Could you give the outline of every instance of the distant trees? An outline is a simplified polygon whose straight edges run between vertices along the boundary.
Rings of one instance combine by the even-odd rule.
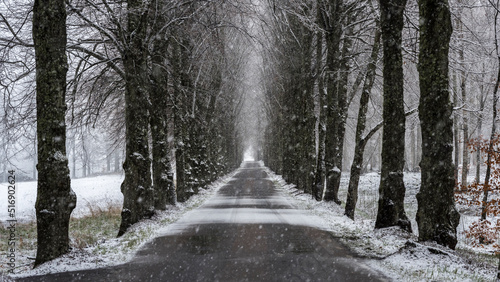
[[[315,138],[314,89],[315,77],[321,76],[320,70],[314,67],[314,37],[310,26],[304,22],[305,18],[315,17],[316,11],[309,3],[304,5],[302,11],[295,13],[292,6],[281,3],[275,13],[268,16],[273,28],[267,31],[271,46],[267,46],[264,58],[264,74],[269,78],[264,81],[265,94],[269,104],[265,106],[267,115],[270,121],[265,134],[264,160],[270,168],[283,174],[286,180],[297,184],[301,190],[311,193],[313,182],[315,166]],[[316,36],[323,36],[318,33]]]
[[[363,152],[369,140],[379,129],[383,128],[382,149],[382,167],[376,228],[398,226],[411,232],[411,223],[404,210],[405,188],[404,184],[406,117],[417,111],[405,105],[405,76],[417,60],[417,49],[416,27],[406,28],[404,12],[407,1],[382,1],[371,10],[365,8],[373,4],[369,1],[310,1],[304,0],[271,6],[273,23],[267,32],[273,35],[273,51],[269,50],[265,60],[263,73],[266,78],[266,104],[268,119],[264,149],[264,159],[269,166],[317,200],[330,200],[340,203],[338,192],[345,154],[344,142],[346,138],[355,140],[354,159],[352,165],[345,214],[353,219],[357,200],[357,185],[363,165]],[[423,157],[420,167],[422,171],[422,187],[418,197],[419,201],[418,221],[421,240],[435,240],[439,243],[453,248],[458,214],[455,209],[452,196],[453,188],[448,179],[452,165],[450,148],[452,127],[449,119],[452,112],[448,87],[448,58],[449,42],[452,30],[447,1],[423,1],[419,2],[420,12],[420,55],[418,59],[420,78],[420,98],[419,115],[422,128]],[[307,161],[299,150],[301,142],[312,135],[303,133],[295,120],[303,120],[314,115],[316,120],[315,133],[316,144],[314,169],[310,170],[315,176],[311,190],[303,188],[306,178],[297,171],[302,160]],[[384,52],[383,71],[383,119],[381,123],[372,122],[366,127],[367,106],[370,100],[375,101],[370,89],[378,87],[376,77],[380,33]],[[408,159],[412,161],[411,169],[418,169],[419,128],[410,134],[412,146]],[[302,73],[296,62],[305,62],[310,75],[300,76],[305,83],[312,79],[312,96],[304,95],[311,89],[306,87],[293,87],[298,74]],[[351,124],[347,117],[349,111],[355,112],[359,106],[355,137],[346,136],[346,125]],[[299,105],[289,101],[296,101],[300,97],[304,105],[314,100],[315,107],[303,108],[299,112]],[[430,191],[430,182],[437,183],[441,190],[438,197]],[[410,10],[408,21],[418,21],[414,10]],[[380,32],[372,31],[377,29],[377,7],[380,12]],[[306,35],[297,31],[302,26],[310,32]],[[368,65],[359,64],[358,58],[363,58]],[[359,105],[356,98],[359,89],[361,93]],[[440,12],[433,16],[429,14],[431,10]],[[462,84],[466,80],[462,72]],[[311,50],[308,54],[299,51]],[[465,134],[469,131],[464,125]]]
[[[358,68],[353,70],[351,66],[359,54],[356,50],[362,40],[357,40],[358,33],[363,33],[372,22],[370,16],[368,21],[361,20],[372,11],[367,12],[359,2],[345,3],[341,1],[301,1],[272,6],[271,27],[269,33],[273,39],[264,60],[265,91],[267,96],[266,107],[269,120],[265,136],[264,159],[271,169],[283,174],[286,180],[297,184],[300,189],[312,194],[318,201],[323,200],[339,202],[338,193],[343,162],[344,136],[349,106],[363,78],[360,74],[354,83],[350,83],[350,73],[361,73]]]
[[[236,120],[224,115],[232,112],[237,116],[233,109],[237,106],[231,98],[236,93],[226,90],[232,77],[223,80],[222,74],[231,67],[237,69],[238,65],[228,63],[230,59],[225,50],[226,40],[224,33],[228,30],[216,27],[223,21],[231,22],[230,18],[220,18],[219,4],[190,3],[192,2],[169,4],[152,1],[148,7],[139,5],[133,6],[129,3],[128,22],[131,46],[127,50],[134,54],[122,53],[126,80],[126,100],[130,85],[133,91],[139,91],[130,96],[141,101],[126,101],[127,108],[126,113],[141,110],[145,119],[138,125],[139,120],[135,114],[126,120],[127,133],[127,158],[124,165],[126,178],[122,187],[125,196],[120,235],[132,224],[142,218],[151,216],[155,209],[164,209],[165,205],[187,200],[190,196],[222,174],[237,166],[242,154],[238,147],[235,124]],[[170,166],[170,151],[169,136],[173,136],[176,151],[177,189],[173,188],[173,172]],[[150,193],[147,186],[151,178],[149,174],[149,149],[147,148],[148,134],[152,137],[153,186]],[[196,13],[199,21],[208,27],[205,34],[201,33],[197,24],[192,17]],[[140,177],[130,171],[130,178],[133,182],[129,185],[126,174],[134,167],[139,168]],[[128,60],[135,57],[131,64],[134,68],[127,69]],[[139,206],[138,214],[134,216],[133,205]],[[137,137],[129,140],[131,132],[137,132]],[[129,72],[136,81],[127,79]],[[230,140],[234,143],[223,141],[219,136]],[[216,125],[225,122],[225,128]],[[150,88],[144,86],[153,81]],[[128,220],[130,211],[133,220]],[[170,74],[172,83],[168,85]],[[139,160],[139,164],[130,166]]]
[[[66,52],[67,35],[66,30],[66,6],[64,0],[35,0],[33,8],[33,39],[36,57],[36,82],[38,161],[37,167],[39,174],[36,205],[37,233],[37,253],[35,261],[35,266],[55,258],[69,251],[69,221],[71,213],[76,205],[76,194],[71,190],[68,163],[66,155],[66,128],[65,113],[66,75],[68,67]]]
[[[242,36],[238,30],[239,26],[232,18],[235,14],[232,8],[246,9],[243,5],[234,7],[212,3],[191,3],[183,10],[178,10],[175,17],[183,20],[170,30],[170,51],[167,58],[171,72],[171,82],[170,87],[173,122],[173,132],[175,147],[177,197],[178,201],[185,201],[194,193],[223,174],[240,165],[243,155],[237,124],[241,109],[242,92],[237,88],[237,83],[241,83],[241,68],[244,62],[245,49],[240,41]],[[220,12],[223,7],[227,8],[226,13]],[[193,12],[199,13],[194,19]]]
[[[110,1],[73,0],[69,1],[42,0],[35,2],[34,27],[33,33],[37,50],[37,105],[39,169],[40,178],[37,211],[40,229],[46,233],[39,235],[39,254],[36,265],[68,251],[67,223],[76,200],[70,189],[68,163],[65,146],[66,138],[66,120],[71,124],[69,144],[73,173],[83,167],[85,176],[98,170],[90,167],[99,157],[107,161],[103,169],[109,171],[113,161],[116,171],[120,158],[117,148],[126,147],[124,168],[125,178],[122,187],[124,202],[119,236],[125,233],[132,224],[178,201],[184,201],[206,185],[239,165],[243,154],[242,144],[241,111],[244,97],[238,86],[242,80],[242,68],[248,47],[242,42],[249,37],[243,33],[247,23],[238,16],[239,11],[251,11],[252,6],[243,1],[229,5],[225,2],[167,1],[148,0]],[[21,91],[17,90],[35,68],[30,65],[29,54],[34,45],[25,34],[29,9],[21,10],[21,3],[14,8],[2,2],[0,9],[0,24],[1,64],[9,66],[11,72],[1,71],[1,77],[8,76],[1,85],[7,99],[24,101],[17,114],[9,116],[1,130],[10,132],[34,118],[35,109],[28,89]],[[89,140],[101,141],[90,137],[88,132],[102,130],[106,149],[90,152]],[[177,167],[177,187],[174,187],[173,162]],[[23,64],[17,57],[21,54],[27,54]],[[18,121],[12,122],[11,116],[19,117]],[[14,103],[5,103],[6,109]],[[80,158],[81,168],[76,166]],[[51,172],[55,167],[59,174]],[[2,140],[3,148],[7,140]]]
[[[27,2],[1,2],[0,7],[0,90],[2,98],[1,107],[2,111],[0,131],[2,136],[3,162],[5,169],[15,167],[15,159],[21,156],[29,156],[33,163],[32,167],[21,174],[22,170],[16,169],[16,178],[28,180],[36,177],[36,129],[35,56],[32,29],[30,20],[26,20],[25,16],[33,7],[33,1]],[[16,95],[19,87],[23,87],[22,95]],[[33,170],[33,174],[29,174],[29,170]],[[15,31],[14,37],[11,31]]]
[[[186,200],[200,188],[214,180],[220,175],[237,166],[241,159],[236,126],[238,93],[229,87],[238,76],[232,75],[223,80],[222,75],[232,68],[237,69],[239,64],[229,64],[230,55],[224,50],[228,40],[222,36],[225,30],[231,30],[232,12],[224,16],[218,11],[225,4],[209,3],[197,3],[190,1],[169,2],[151,1],[132,1],[125,6],[120,2],[103,1],[99,5],[83,1],[72,3],[70,7],[77,27],[91,30],[89,38],[79,38],[70,48],[95,66],[100,65],[102,73],[96,79],[95,85],[104,90],[104,95],[94,95],[102,106],[108,97],[113,97],[116,92],[107,91],[109,81],[117,78],[115,85],[125,93],[125,108],[112,114],[120,116],[125,115],[125,119],[114,124],[125,128],[126,149],[124,169],[126,177],[122,187],[124,194],[124,205],[120,235],[132,224],[143,218],[151,216],[155,209],[165,209],[166,205]],[[84,90],[80,79],[75,81],[75,91]],[[176,187],[173,186],[174,176],[171,160],[176,164]],[[228,23],[229,28],[220,28],[222,22]],[[120,133],[113,135],[120,139]],[[171,152],[175,147],[175,156]]]

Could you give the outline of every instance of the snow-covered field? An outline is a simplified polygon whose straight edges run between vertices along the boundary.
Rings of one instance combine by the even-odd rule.
[[[73,191],[77,194],[77,204],[71,216],[80,217],[86,215],[91,214],[91,209],[104,208],[109,205],[121,205],[123,202],[123,196],[120,190],[120,186],[123,181],[123,175],[116,174],[109,175],[70,180]],[[30,182],[18,182],[15,184],[16,188],[16,217],[18,221],[28,221],[35,220],[35,205],[37,193],[37,181]],[[0,183],[0,220],[4,220],[8,218],[7,201],[7,183]]]

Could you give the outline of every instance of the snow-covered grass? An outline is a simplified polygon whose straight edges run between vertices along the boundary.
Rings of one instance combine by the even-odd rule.
[[[20,193],[24,198],[18,206],[19,214],[18,219],[22,219],[17,225],[18,244],[19,248],[16,252],[16,268],[14,277],[20,277],[109,266],[121,264],[130,260],[138,249],[145,243],[158,236],[165,227],[181,218],[185,213],[199,206],[216,193],[236,172],[235,171],[210,185],[183,203],[168,207],[165,211],[157,212],[151,219],[143,221],[131,227],[129,231],[120,238],[116,238],[120,221],[120,214],[123,197],[120,191],[120,185],[123,177],[118,175],[106,176],[84,179],[72,180],[72,187],[78,198],[78,202],[73,214],[70,228],[71,252],[59,258],[41,265],[33,270],[33,259],[36,254],[36,225],[34,221],[34,199],[36,199],[36,182],[18,183]],[[6,246],[0,246],[0,280],[7,279],[5,275],[8,268],[4,260],[6,256]],[[7,210],[1,203],[0,209]],[[7,214],[0,214],[3,220]],[[1,232],[7,232],[3,226]]]
[[[324,229],[328,230],[356,253],[364,257],[374,258],[365,262],[370,266],[380,270],[391,278],[397,281],[492,281],[496,276],[496,262],[495,257],[459,249],[454,251],[433,243],[419,243],[416,232],[417,226],[414,220],[417,208],[416,195],[420,185],[420,175],[416,173],[407,173],[404,178],[407,191],[405,201],[405,207],[408,215],[412,220],[413,234],[406,233],[397,228],[374,229],[377,208],[379,176],[377,173],[371,173],[360,176],[359,195],[355,222],[344,216],[344,205],[340,206],[329,202],[317,202],[310,195],[296,189],[294,185],[287,184],[281,177],[267,170],[271,178],[279,189],[292,197],[296,206],[301,209],[305,209],[324,220]],[[338,197],[344,202],[347,194],[348,177],[343,177]],[[464,236],[460,234],[459,239],[459,247],[465,245]],[[464,220],[462,224],[467,224],[468,220]]]

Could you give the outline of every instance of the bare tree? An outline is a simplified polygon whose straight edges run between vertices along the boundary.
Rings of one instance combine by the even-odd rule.
[[[453,139],[451,115],[452,111],[449,94],[448,62],[449,44],[452,31],[450,12],[447,0],[419,0],[420,28],[420,44],[419,63],[418,67],[420,80],[420,95],[419,115],[422,131],[422,155],[421,168],[422,174],[421,187],[417,197],[418,203],[417,220],[419,231],[419,240],[426,241],[431,240],[454,249],[457,243],[456,230],[460,216],[455,208],[453,195],[455,182],[452,155],[453,148],[451,144]]]
[[[161,30],[167,25],[168,19],[165,5],[162,5],[156,1],[152,1],[150,8],[150,20],[149,25],[155,35],[152,40],[150,51],[151,61],[150,80],[151,82],[149,91],[151,100],[150,116],[150,120],[152,143],[152,162],[155,209],[164,210],[167,204],[171,205],[175,205],[177,200],[175,188],[173,180],[173,172],[171,166],[171,158],[170,147],[168,142],[169,101],[166,97],[168,93],[168,71],[167,67],[168,41],[168,30]]]
[[[35,266],[55,258],[69,251],[69,221],[71,213],[76,205],[76,194],[71,190],[68,163],[66,156],[66,127],[65,116],[66,106],[65,102],[67,65],[66,48],[67,39],[66,34],[66,6],[63,0],[35,0],[33,8],[33,38],[36,56],[37,121],[38,153],[38,163],[37,167],[39,174],[36,205],[37,231],[37,251]]]
[[[481,211],[481,219],[485,221],[488,211],[487,206],[490,188],[490,181],[492,165],[492,154],[494,154],[494,141],[496,133],[497,112],[498,94],[498,89],[500,86],[500,49],[498,43],[497,30],[498,32],[498,18],[500,15],[500,6],[498,1],[495,3],[490,0],[490,5],[494,6],[495,12],[494,22],[495,40],[495,49],[499,65],[498,66],[498,72],[494,88],[493,89],[493,97],[492,126],[490,135],[489,140],[488,150],[486,164],[487,165],[483,189],[483,197]],[[499,258],[499,270],[500,268],[500,256]],[[500,271],[498,275],[500,276]]]
[[[125,97],[126,133],[126,153],[124,166],[125,178],[121,188],[124,198],[122,213],[122,219],[118,236],[122,236],[130,226],[142,219],[152,216],[154,212],[153,190],[150,170],[151,162],[149,155],[148,131],[149,125],[149,94],[146,86],[147,78],[147,47],[145,43],[147,28],[148,7],[144,1],[138,0],[127,0],[127,27],[125,35],[129,44],[124,50],[123,61],[126,85]]]
[[[339,204],[338,193],[341,178],[343,145],[347,112],[346,102],[347,98],[344,94],[343,90],[339,89],[339,71],[341,68],[342,25],[343,21],[344,1],[336,1],[330,0],[322,5],[324,28],[326,32],[326,68],[327,74],[326,78],[327,96],[327,129],[325,145],[326,149],[325,162],[326,160],[326,184],[325,201],[333,201]]]
[[[378,212],[375,227],[380,228],[392,226],[399,226],[403,229],[411,232],[411,224],[406,215],[404,208],[405,187],[403,180],[405,136],[405,120],[403,95],[404,91],[403,65],[401,48],[404,11],[406,4],[406,0],[396,1],[384,1],[380,1],[382,39],[384,55],[384,84],[383,125],[382,161],[381,180],[379,190]]]
[[[360,105],[356,129],[354,157],[351,168],[345,211],[345,215],[354,220],[355,211],[358,195],[358,187],[363,161],[363,156],[365,147],[369,139],[362,137],[366,126],[366,115],[368,108],[368,104],[373,85],[374,85],[377,66],[377,61],[379,56],[381,32],[378,19],[377,21],[377,25],[375,29],[375,33],[371,56],[366,72],[364,85],[362,91],[360,99]]]

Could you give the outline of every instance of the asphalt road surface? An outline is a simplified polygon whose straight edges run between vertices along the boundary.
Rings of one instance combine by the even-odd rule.
[[[113,267],[29,277],[24,278],[19,281],[380,281],[389,280],[380,273],[371,269],[363,264],[363,260],[354,255],[327,232],[319,229],[319,219],[293,207],[285,196],[276,191],[272,182],[258,162],[245,162],[233,178],[212,198],[199,208],[188,213],[179,221],[169,226],[166,232],[141,248],[131,262]]]

